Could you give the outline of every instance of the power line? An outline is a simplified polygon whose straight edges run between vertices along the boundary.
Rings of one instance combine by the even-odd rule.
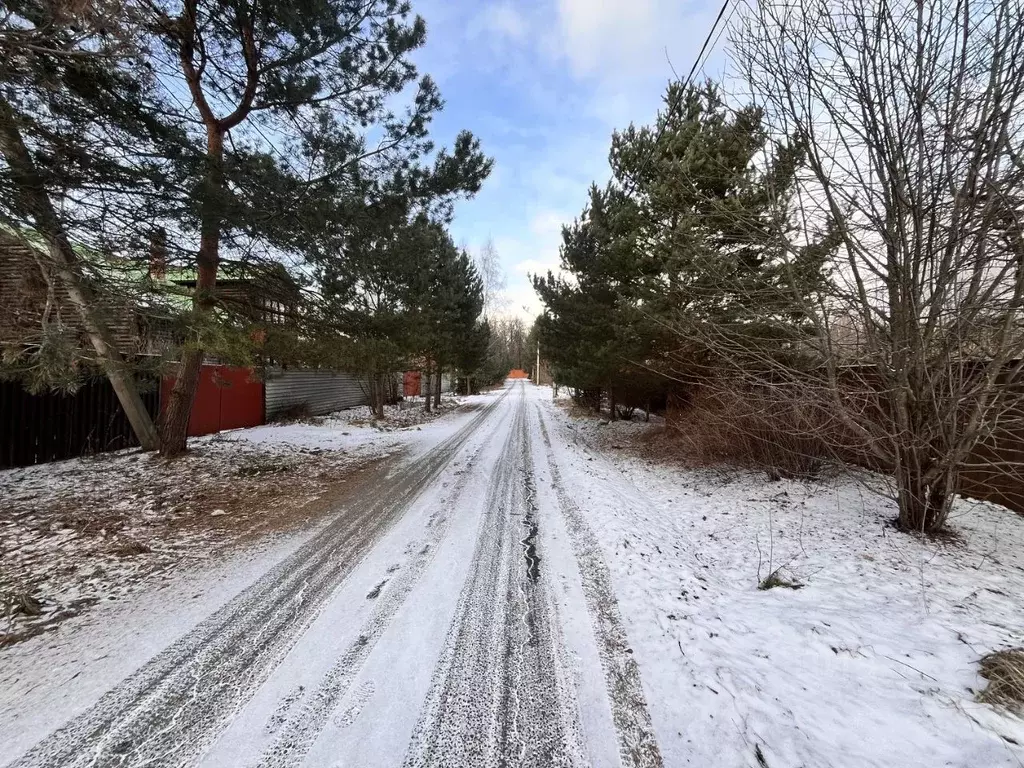
[[[724,0],[716,19],[703,44],[697,58],[688,74],[686,84],[688,85],[697,69],[706,50],[710,56],[709,44],[729,5],[730,0]],[[718,38],[715,39],[716,44]]]
[[[669,103],[668,116],[672,115],[679,106],[679,102],[685,95],[698,68],[703,66],[702,61],[707,51],[708,57],[721,36],[721,31],[712,44],[712,39],[726,11],[730,4],[730,0],[724,0],[717,16],[702,45],[700,50],[674,103]],[[636,174],[631,174],[629,188],[626,195],[632,195],[635,191],[637,177],[643,174],[650,162],[655,150],[663,135],[668,120],[666,119],[657,129],[654,141],[641,166]]]

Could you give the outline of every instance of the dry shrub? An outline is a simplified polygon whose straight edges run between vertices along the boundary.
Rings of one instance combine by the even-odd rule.
[[[561,408],[566,412],[568,416],[574,419],[594,418],[595,413],[593,409],[587,406],[581,405],[574,400],[569,400],[561,400],[556,402],[556,406]]]
[[[1004,708],[1019,714],[1024,714],[1024,649],[1018,648],[988,654],[980,660],[980,675],[989,681],[986,689],[976,696],[979,701]]]
[[[273,423],[280,423],[284,424],[298,422],[309,421],[313,416],[312,411],[308,403],[303,402],[289,406],[277,412],[270,420]]]
[[[131,557],[139,555],[151,553],[153,551],[151,547],[146,544],[133,539],[126,539],[113,545],[109,549],[110,553],[122,557]]]
[[[21,615],[33,617],[41,615],[42,611],[42,601],[28,591],[19,590],[0,595],[0,602],[3,606],[3,613],[9,615],[21,614]]]
[[[760,387],[733,386],[723,383],[710,383],[694,388],[670,415],[669,423],[676,433],[680,450],[686,460],[700,466],[724,465],[767,471],[773,478],[816,475],[833,454],[828,445],[829,420],[826,413],[810,398],[793,388],[764,386]]]
[[[602,397],[602,389],[571,389],[573,403],[583,408],[596,412],[601,411]]]
[[[765,591],[777,588],[783,588],[790,589],[795,591],[803,588],[805,585],[792,579],[785,577],[782,572],[783,568],[778,568],[772,572],[758,583],[758,590]]]

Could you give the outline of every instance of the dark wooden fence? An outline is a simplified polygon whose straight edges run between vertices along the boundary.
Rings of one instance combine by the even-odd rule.
[[[70,395],[47,393],[32,395],[16,382],[0,380],[0,468],[24,466],[131,447],[137,444],[127,419],[108,380],[100,377],[90,379],[75,393]],[[159,391],[155,386],[141,395],[149,411],[155,416],[159,408]]]
[[[1024,515],[1024,383],[1014,374],[1013,380],[1002,382],[1010,394],[1011,403],[1000,416],[998,431],[979,443],[966,458],[960,470],[960,493],[967,497],[998,503]],[[848,437],[836,432],[808,433],[807,441],[801,441],[793,434],[793,421],[783,418],[784,427],[773,427],[770,420],[777,417],[768,406],[771,397],[752,401],[753,405],[739,412],[729,411],[730,416],[714,426],[723,433],[742,424],[742,431],[733,442],[747,452],[751,441],[763,445],[765,453],[776,459],[792,448],[800,458],[840,458],[847,463],[886,473],[891,471],[867,450]],[[725,386],[694,378],[684,386],[675,386],[670,394],[666,417],[668,425],[686,431],[694,420],[694,401],[703,387],[713,392]],[[880,398],[872,398],[870,391],[881,392],[880,385],[873,385],[874,369],[868,366],[846,368],[845,374],[851,377],[850,394],[875,404],[866,406],[885,421],[884,406]],[[754,413],[757,432],[748,431],[750,422],[743,420],[745,415]],[[736,388],[735,395],[742,398],[744,390]]]

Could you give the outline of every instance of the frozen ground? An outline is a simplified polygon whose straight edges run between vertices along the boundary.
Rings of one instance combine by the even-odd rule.
[[[389,407],[383,420],[373,420],[369,408],[359,407],[311,421],[231,431],[190,441],[190,454],[170,464],[151,454],[129,451],[0,472],[0,646],[55,627],[60,622],[101,602],[119,600],[148,582],[215,554],[221,558],[226,547],[274,532],[287,531],[319,517],[345,482],[388,456],[431,442],[431,419],[418,407]],[[476,407],[475,398],[445,398],[440,414]]]
[[[641,670],[646,694],[666,766],[761,766],[782,767],[1013,766],[1024,764],[1024,723],[973,701],[986,682],[977,675],[979,657],[991,651],[1024,646],[1024,520],[1000,506],[960,500],[952,524],[957,538],[943,543],[900,534],[891,527],[895,505],[870,491],[871,478],[833,478],[822,482],[767,481],[764,475],[686,470],[630,456],[624,449],[640,441],[646,454],[657,453],[657,444],[643,441],[644,425],[568,418],[563,408],[547,409],[561,434],[563,470],[606,555]],[[775,570],[799,588],[757,589],[759,582]]]
[[[988,651],[1023,645],[1024,559],[1021,519],[998,507],[964,503],[954,522],[959,538],[940,544],[898,534],[887,525],[893,509],[853,478],[808,484],[675,468],[634,457],[629,450],[646,427],[571,418],[546,389],[513,383],[506,391],[476,398],[457,415],[393,431],[359,427],[359,413],[329,424],[266,428],[296,450],[391,452],[393,458],[362,467],[317,526],[241,548],[94,610],[61,628],[0,651],[0,765],[29,766],[561,766],[742,766],[780,768],[839,766],[1019,766],[1024,760],[1022,722],[976,702],[978,658]],[[761,579],[775,570],[796,588],[757,589]],[[231,438],[265,444],[268,435],[250,429]],[[249,506],[267,505],[259,490]]]

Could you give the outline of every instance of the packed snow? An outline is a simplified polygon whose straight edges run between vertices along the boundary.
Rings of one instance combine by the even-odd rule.
[[[446,397],[432,415],[424,414],[420,403],[386,407],[385,419],[374,419],[368,407],[358,407],[315,419],[231,431],[190,440],[190,453],[172,462],[134,450],[100,454],[93,457],[0,471],[0,645],[28,637],[101,602],[122,599],[145,582],[212,556],[223,557],[224,549],[244,539],[295,528],[323,512],[315,504],[359,467],[432,441],[453,427],[443,416],[478,407],[481,399]]]

